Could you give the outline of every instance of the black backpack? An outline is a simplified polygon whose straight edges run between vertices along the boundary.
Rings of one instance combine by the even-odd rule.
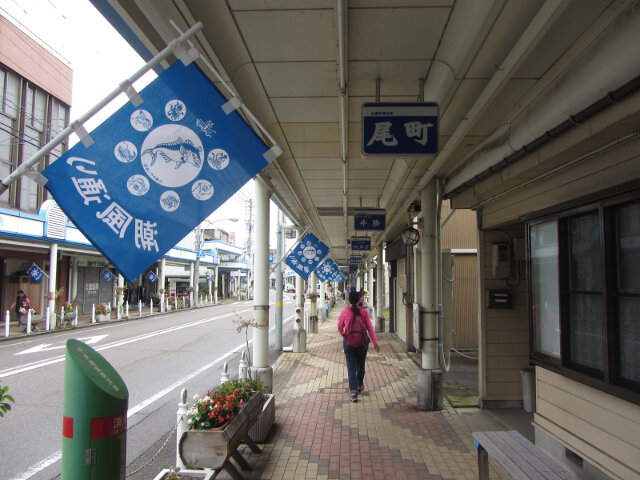
[[[367,335],[367,331],[364,320],[359,312],[357,315],[352,313],[352,318],[349,324],[349,330],[346,335],[346,341],[348,346],[357,348],[364,346],[366,341]]]

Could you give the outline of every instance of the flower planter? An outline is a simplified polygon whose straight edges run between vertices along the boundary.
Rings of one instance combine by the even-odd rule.
[[[257,420],[249,430],[249,435],[252,440],[256,442],[264,442],[269,432],[275,421],[275,394],[267,394],[260,413]]]
[[[110,313],[105,313],[107,314],[97,314],[95,315],[96,319],[96,321],[100,322],[104,322],[109,321],[111,317]]]
[[[237,478],[233,475],[238,473],[234,466],[228,462],[231,456],[244,469],[251,468],[246,461],[236,450],[241,443],[245,443],[256,453],[261,451],[248,435],[249,430],[259,417],[264,401],[264,396],[262,392],[258,392],[249,399],[245,405],[233,419],[221,429],[191,430],[184,432],[179,442],[178,453],[184,465],[189,468],[209,468],[218,471],[224,468],[228,469],[231,476]]]
[[[212,480],[216,472],[213,470],[180,470],[176,475],[179,480],[185,479]],[[168,480],[172,478],[169,474],[176,473],[171,470],[167,469],[163,469],[153,480]]]

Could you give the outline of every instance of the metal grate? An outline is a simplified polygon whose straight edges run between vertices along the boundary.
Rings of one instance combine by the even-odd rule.
[[[57,204],[53,204],[49,209],[47,213],[47,219],[46,236],[53,238],[64,239],[65,237],[65,228],[67,217]]]

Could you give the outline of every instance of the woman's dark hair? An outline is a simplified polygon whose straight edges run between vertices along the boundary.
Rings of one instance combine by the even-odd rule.
[[[356,291],[350,291],[349,294],[349,303],[351,304],[351,308],[352,312],[356,315],[360,315],[360,312],[358,307],[358,303],[360,299],[360,293]]]
[[[17,294],[24,294],[24,291],[22,290],[18,290]]]

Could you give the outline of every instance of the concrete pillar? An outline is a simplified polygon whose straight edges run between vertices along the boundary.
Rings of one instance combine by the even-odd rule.
[[[269,220],[270,195],[266,187],[260,179],[256,178],[254,182],[255,186],[256,211],[255,222],[255,249],[253,282],[254,280],[254,318],[257,324],[263,328],[253,328],[253,355],[252,378],[262,382],[271,387],[273,383],[273,371],[268,362],[268,351],[269,343],[268,339],[269,323]]]
[[[320,295],[318,298],[318,317],[320,321],[324,321],[326,318],[325,297],[326,295],[326,281],[321,281],[320,288]]]
[[[48,291],[49,291],[48,308],[52,315],[55,311],[55,299],[57,276],[57,266],[58,244],[53,242],[50,246],[49,259],[49,278]],[[55,329],[55,321],[53,326]]]
[[[310,301],[309,324],[309,333],[318,333],[318,300],[317,296],[318,292],[317,287],[317,279],[316,274],[312,272],[308,278],[309,286],[309,290],[312,296]],[[314,302],[313,296],[316,297]]]
[[[70,292],[70,301],[74,301],[78,296],[78,262],[77,257],[71,257],[72,265],[71,271]]]
[[[374,283],[373,266],[372,262],[368,262],[367,279],[367,285],[365,289],[368,293],[367,301],[367,306],[372,307],[374,306],[374,298],[375,294],[374,289]]]
[[[275,288],[276,292],[275,307],[275,349],[278,351],[282,351],[283,335],[282,331],[283,319],[283,292],[284,288],[283,281],[283,266],[281,261],[283,254],[283,231],[282,227],[283,219],[283,215],[281,211],[278,211],[278,217],[276,237],[277,243],[276,255],[274,261],[278,263],[275,272]]]
[[[116,318],[119,319],[121,318],[122,311],[124,304],[124,277],[118,273],[117,279],[116,302]]]
[[[376,293],[376,317],[375,326],[376,332],[385,332],[385,323],[383,311],[384,305],[384,280],[385,282],[384,272],[383,247],[381,244],[378,248],[377,257],[377,270]]]
[[[160,295],[160,311],[164,313],[165,307],[165,293],[166,295],[165,286],[165,279],[166,261],[163,257],[160,262],[159,275],[159,290],[164,291]]]
[[[213,303],[216,304],[218,303],[218,291],[219,283],[218,274],[219,276],[218,265],[214,266],[213,287]]]
[[[437,238],[438,234],[437,217],[437,198],[436,179],[432,179],[421,193],[421,209],[423,221],[421,259],[421,286],[418,299],[420,305],[421,337],[420,342],[422,355],[421,364],[423,371],[419,372],[418,385],[418,409],[427,410],[437,410],[442,408],[442,387],[443,377],[442,372],[439,368],[438,355],[438,318],[439,309],[437,297],[438,286],[436,282],[440,280],[437,274]]]

